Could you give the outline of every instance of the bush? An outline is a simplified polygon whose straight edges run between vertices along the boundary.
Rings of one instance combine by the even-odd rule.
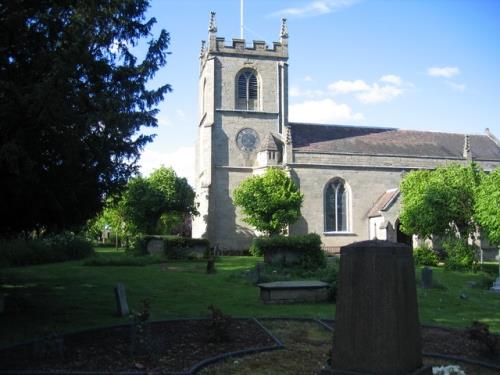
[[[30,240],[21,239],[7,240],[0,241],[0,265],[5,266],[22,266],[47,263],[60,262],[82,259],[90,256],[94,254],[94,250],[90,242],[83,238],[75,235],[72,233],[68,232],[62,234],[46,236]]]
[[[413,249],[413,256],[415,265],[424,266],[437,266],[439,261],[438,254],[427,245],[423,245]]]
[[[454,238],[447,238],[443,243],[443,247],[447,255],[445,263],[445,268],[453,270],[459,270],[474,271],[477,269],[476,252],[476,248],[473,246],[467,244],[464,239]]]
[[[325,256],[321,248],[321,240],[319,235],[313,233],[300,236],[291,236],[287,237],[283,236],[267,237],[261,237],[254,239],[250,248],[250,253],[255,256],[264,256],[265,259],[269,257],[274,253],[283,252],[290,252],[299,253],[299,264],[303,267],[309,269],[313,269],[321,267],[325,265]]]
[[[175,236],[147,235],[135,239],[133,249],[132,247],[133,254],[139,256],[144,255],[148,255],[147,246],[150,240],[155,239],[159,239],[163,240],[163,246],[165,255],[169,257],[179,257],[170,250],[175,248],[180,249],[188,249],[196,246],[200,246],[205,247],[205,252],[204,256],[208,256],[210,245],[209,241],[206,239],[190,238]]]

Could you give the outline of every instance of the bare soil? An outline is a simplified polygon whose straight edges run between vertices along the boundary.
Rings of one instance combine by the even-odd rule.
[[[255,321],[234,319],[224,332],[214,329],[209,320],[184,320],[152,323],[145,329],[139,332],[131,327],[119,327],[66,335],[63,341],[57,337],[49,337],[36,344],[25,345],[0,352],[0,370],[19,371],[23,370],[52,371],[141,371],[186,372],[199,362],[225,353],[277,345]],[[332,343],[330,332],[313,321],[271,320],[261,320],[285,345],[286,349],[234,358],[204,368],[200,374],[317,374],[328,359]],[[500,347],[498,342],[493,353],[481,342],[470,338],[468,331],[433,327],[422,327],[423,351],[451,355],[488,362],[500,365]],[[472,366],[459,364],[470,374],[494,374],[494,371],[476,369]],[[426,363],[448,363],[426,359]]]

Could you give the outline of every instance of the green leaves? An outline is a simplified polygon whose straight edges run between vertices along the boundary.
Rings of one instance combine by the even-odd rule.
[[[474,164],[463,166],[456,164],[451,164],[432,171],[426,170],[413,171],[407,174],[401,182],[402,204],[402,210],[400,216],[403,231],[408,234],[417,234],[424,238],[429,237],[433,234],[438,235],[452,235],[458,232],[463,239],[475,231],[475,225],[472,219],[474,212],[475,192],[483,177],[483,172]]]
[[[235,205],[241,207],[244,216],[243,220],[254,227],[258,230],[273,235],[281,233],[288,225],[297,221],[300,216],[300,209],[303,200],[303,196],[290,178],[281,169],[273,168],[269,168],[263,176],[252,176],[241,183],[233,192],[233,201]]]
[[[477,190],[475,206],[475,218],[486,234],[490,242],[500,246],[500,167],[498,167],[492,172],[483,178],[479,187]]]
[[[155,19],[145,20],[145,13],[150,3],[146,0],[110,0],[106,2],[66,0],[37,1],[19,0],[0,3],[0,110],[0,173],[5,183],[0,184],[0,195],[5,198],[0,201],[0,235],[6,235],[37,229],[55,232],[80,226],[101,209],[105,198],[120,192],[137,169],[136,161],[143,148],[154,136],[138,134],[142,127],[156,127],[156,106],[171,89],[167,84],[154,88],[148,87],[148,82],[166,62],[169,34],[162,29],[156,38],[151,35]],[[149,46],[144,58],[140,60],[132,54],[132,47],[141,42]]]

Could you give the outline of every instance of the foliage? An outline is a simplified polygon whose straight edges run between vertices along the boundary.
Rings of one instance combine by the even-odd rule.
[[[321,267],[325,265],[325,256],[322,250],[321,245],[322,245],[320,236],[314,233],[300,236],[291,236],[259,237],[254,239],[250,248],[250,253],[255,256],[264,256],[265,259],[274,252],[285,251],[300,253],[300,265],[305,268],[310,269]]]
[[[439,261],[438,257],[435,251],[430,248],[430,247],[426,245],[422,245],[413,249],[413,256],[415,265],[424,266],[437,266]]]
[[[454,237],[450,237],[443,241],[443,248],[447,254],[445,262],[445,269],[462,270],[476,270],[477,266],[476,253],[476,248],[466,242],[467,240],[462,239]]]
[[[0,265],[5,266],[23,266],[46,263],[61,262],[80,259],[88,257],[95,254],[91,244],[87,240],[68,232],[56,235],[50,235],[30,240],[24,239],[0,240]]]
[[[136,177],[130,180],[120,202],[123,211],[123,215],[131,232],[138,234],[153,234],[158,233],[159,227],[163,223],[164,227],[169,220],[172,221],[172,215],[194,215],[198,214],[194,200],[195,198],[195,193],[185,178],[178,177],[172,168],[166,168],[162,166],[154,171],[148,178]]]
[[[140,134],[141,127],[157,127],[157,106],[171,88],[168,84],[154,89],[147,83],[166,62],[169,34],[162,29],[156,39],[152,34],[155,18],[146,20],[145,13],[149,5],[147,0],[92,2],[72,0],[34,1],[20,0],[3,2],[0,6],[0,51],[0,172],[2,176],[0,208],[0,234],[5,237],[32,230],[55,232],[79,227],[103,208],[103,197],[110,196],[123,188],[130,176],[136,172],[139,153],[154,136]],[[133,46],[147,42],[148,49],[142,61],[133,55]]]
[[[476,229],[472,219],[473,218],[476,188],[480,183],[483,173],[475,164],[471,164],[465,167],[457,164],[451,164],[432,170],[419,170],[408,173],[403,179],[400,186],[402,195],[402,208],[400,219],[403,231],[408,234],[417,234],[423,238],[429,238],[432,234],[442,236],[460,234],[460,238],[466,238]]]
[[[151,301],[147,298],[141,299],[142,311],[132,312],[130,318],[132,322],[131,331],[132,335],[131,336],[132,350],[135,355],[150,355],[155,354],[155,344],[152,338],[149,322],[151,315]]]
[[[476,340],[484,346],[487,350],[488,355],[492,358],[495,354],[495,350],[497,342],[497,337],[489,331],[489,327],[487,324],[477,321],[473,321],[472,325],[468,330],[468,334],[471,339]]]
[[[232,317],[223,313],[217,306],[212,304],[207,307],[211,313],[209,320],[209,324],[208,335],[209,333],[208,341],[214,343],[225,342],[230,339],[230,328],[232,320]]]
[[[165,256],[166,255],[169,257],[175,257],[171,250],[176,249],[185,249],[200,246],[205,248],[205,252],[208,253],[210,246],[208,239],[186,238],[187,237],[171,236],[147,235],[139,237],[135,242],[135,245],[133,251],[135,255],[148,255],[147,248],[148,242],[153,239],[161,239],[163,242]]]
[[[282,233],[288,225],[297,221],[300,216],[300,209],[303,200],[303,196],[291,179],[283,170],[276,168],[269,168],[263,176],[253,176],[243,181],[233,192],[233,201],[235,205],[241,207],[244,216],[243,220],[257,229],[270,235],[276,235]]]
[[[123,244],[124,241],[127,246],[128,244],[128,239],[132,234],[129,227],[126,222],[124,216],[124,208],[122,203],[123,202],[115,198],[108,198],[102,211],[95,217],[89,220],[83,231],[88,238],[93,241],[98,241],[102,240],[104,243],[108,242],[106,238],[102,238],[103,232],[105,229],[109,230],[110,236],[110,240],[114,240],[116,248]]]
[[[500,246],[500,167],[498,167],[484,178],[483,178],[477,190],[475,209],[475,218],[489,239],[490,243],[495,244]]]
[[[165,198],[162,192],[152,186],[147,179],[139,176],[130,180],[122,197],[123,214],[126,222],[128,223],[133,233],[155,234],[156,230],[157,224],[161,216],[165,209]]]

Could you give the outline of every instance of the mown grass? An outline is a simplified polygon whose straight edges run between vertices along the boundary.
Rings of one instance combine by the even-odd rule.
[[[0,315],[0,346],[44,334],[48,331],[70,331],[89,327],[127,323],[129,318],[115,316],[116,307],[113,289],[117,282],[125,283],[129,305],[132,310],[141,308],[141,299],[147,298],[151,299],[152,319],[159,319],[208,316],[207,305],[214,304],[231,316],[301,316],[327,318],[334,317],[335,305],[331,303],[280,305],[265,305],[260,302],[258,288],[239,275],[249,272],[261,258],[249,257],[220,257],[216,263],[217,274],[206,275],[206,261],[168,261],[153,259],[154,265],[142,260],[130,260],[126,254],[109,251],[105,254],[99,253],[97,261],[101,266],[86,266],[84,261],[75,261],[63,263],[0,269],[0,292],[7,295],[6,312]],[[421,319],[423,323],[460,327],[469,326],[474,319],[488,323],[493,331],[500,332],[500,296],[478,286],[484,282],[483,274],[460,273],[435,269],[433,274],[443,288],[426,290],[418,289]],[[146,263],[142,264],[127,265],[128,261]],[[477,286],[469,287],[470,282],[476,282]],[[460,294],[466,294],[466,299],[461,298]]]

